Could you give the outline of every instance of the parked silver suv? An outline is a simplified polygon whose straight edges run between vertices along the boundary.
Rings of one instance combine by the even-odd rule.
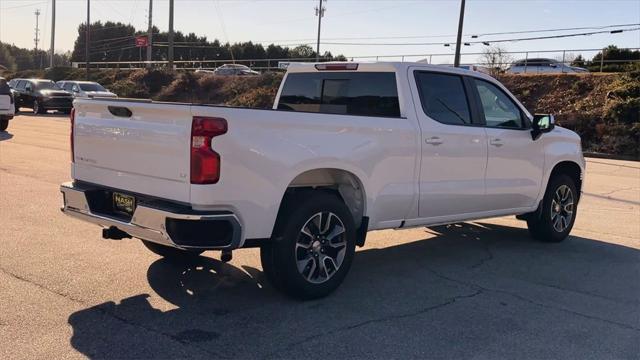
[[[509,67],[506,72],[514,74],[527,73],[546,73],[550,74],[559,73],[584,73],[589,72],[588,70],[583,68],[570,66],[553,59],[537,58],[532,59],[518,60]]]

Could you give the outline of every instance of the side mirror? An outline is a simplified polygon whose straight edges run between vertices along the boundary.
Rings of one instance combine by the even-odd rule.
[[[555,119],[553,115],[549,114],[535,114],[532,123],[532,128],[531,132],[532,140],[536,140],[544,133],[550,132],[554,129],[555,125]]]
[[[25,89],[26,92],[32,92],[32,87],[30,86],[26,86]]]

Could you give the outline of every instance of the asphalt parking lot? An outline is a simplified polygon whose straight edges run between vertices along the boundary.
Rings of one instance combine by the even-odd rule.
[[[145,249],[138,240],[102,241],[99,228],[61,215],[59,184],[69,180],[68,121],[66,117],[21,115],[10,122],[8,131],[0,135],[0,359],[45,358],[405,358],[640,358],[640,163],[597,159],[589,159],[586,182],[575,228],[567,241],[559,244],[543,244],[530,239],[523,223],[512,218],[498,218],[438,228],[371,232],[366,247],[358,249],[351,272],[339,290],[328,298],[311,302],[297,302],[279,295],[263,278],[257,249],[236,251],[230,264],[219,263],[216,252],[207,252],[195,265],[173,266]]]

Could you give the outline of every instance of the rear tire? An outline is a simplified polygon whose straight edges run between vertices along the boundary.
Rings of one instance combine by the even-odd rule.
[[[185,262],[193,260],[197,258],[203,251],[197,250],[184,250],[176,248],[169,246],[162,245],[152,242],[145,240],[141,240],[144,245],[152,252],[170,261],[181,262]]]
[[[578,196],[575,183],[573,179],[566,175],[562,174],[553,177],[549,182],[543,199],[541,212],[539,217],[528,219],[527,224],[530,233],[535,239],[546,242],[561,242],[567,238],[574,224],[576,216]]]
[[[331,293],[342,283],[348,272],[354,256],[356,233],[354,222],[349,209],[336,195],[327,192],[315,191],[304,193],[293,201],[285,202],[278,219],[272,240],[261,247],[261,261],[266,278],[278,289],[292,297],[305,300],[321,298]]]
[[[4,131],[8,128],[9,120],[10,119],[1,119],[0,122],[0,131]]]

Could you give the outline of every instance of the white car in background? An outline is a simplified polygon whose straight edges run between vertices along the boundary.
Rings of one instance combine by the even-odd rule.
[[[588,73],[589,71],[584,68],[570,66],[552,59],[535,58],[531,59],[519,60],[515,62],[507,69],[506,73],[516,74],[527,73],[534,73],[532,74],[541,73],[551,74],[564,73]]]
[[[228,76],[249,76],[260,75],[260,73],[256,71],[252,70],[247,66],[238,64],[225,64],[213,70],[215,75]]]
[[[100,97],[111,98],[115,98],[118,96],[103,87],[103,86],[96,82],[82,81],[75,81],[63,80],[56,83],[60,88],[70,92],[73,94],[74,98]]]
[[[0,77],[0,131],[3,131],[7,129],[9,121],[14,117],[14,112],[15,108],[13,95],[9,86],[4,78]]]

